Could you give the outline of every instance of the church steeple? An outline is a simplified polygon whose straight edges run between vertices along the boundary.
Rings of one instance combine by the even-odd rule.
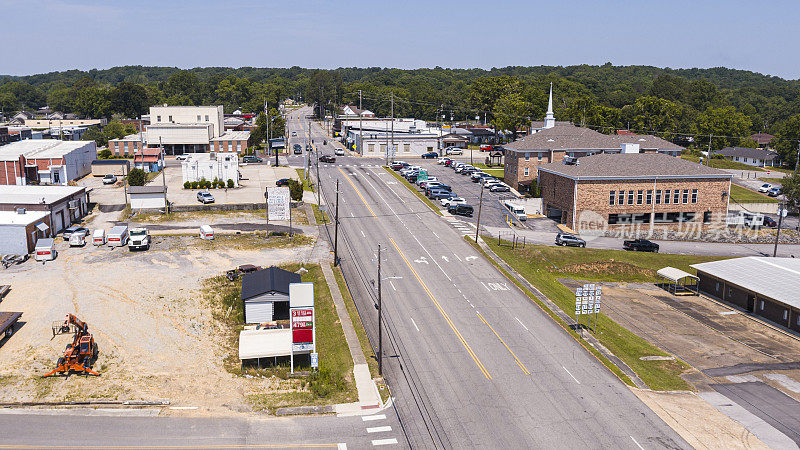
[[[555,121],[553,109],[553,94],[552,81],[550,84],[549,100],[548,107],[544,122],[544,129],[554,128],[555,124]]]

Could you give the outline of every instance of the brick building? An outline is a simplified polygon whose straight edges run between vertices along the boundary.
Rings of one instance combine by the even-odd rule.
[[[0,185],[52,184],[59,185],[65,185],[70,181],[83,177],[91,172],[91,163],[97,156],[95,141],[83,141],[33,140],[28,139],[18,142],[14,142],[0,147]]]
[[[538,180],[544,211],[547,216],[576,230],[585,230],[587,226],[602,227],[634,226],[644,230],[674,226],[689,222],[697,224],[708,224],[723,221],[727,213],[731,179],[732,175],[726,172],[663,154],[604,154],[582,157],[576,165],[553,163],[538,166]]]
[[[129,156],[141,152],[144,145],[140,134],[132,134],[119,139],[110,139],[108,142],[108,149],[116,156]]]
[[[57,233],[69,226],[81,220],[89,211],[89,199],[85,187],[71,186],[0,186],[0,212],[12,212],[22,207],[28,211],[46,212],[47,221],[52,233]],[[46,238],[53,234],[44,234]]]
[[[759,316],[795,331],[800,331],[800,301],[797,294],[800,289],[800,259],[784,258],[743,257],[697,264],[690,266],[696,270],[699,278],[698,287],[702,293],[739,307],[752,314]]]
[[[516,141],[505,145],[505,170],[504,181],[515,189],[525,188],[537,177],[537,168],[544,165],[601,153],[661,153],[673,156],[679,156],[683,148],[657,137],[648,135],[606,135],[593,130],[561,122],[555,122],[552,127],[543,129]]]

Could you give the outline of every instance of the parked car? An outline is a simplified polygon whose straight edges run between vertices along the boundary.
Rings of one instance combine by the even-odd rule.
[[[197,200],[202,203],[205,204],[212,203],[216,202],[212,194],[206,191],[202,191],[197,193]]]
[[[113,184],[117,182],[117,178],[116,175],[110,174],[106,174],[102,179],[102,183],[105,185]]]
[[[466,204],[466,200],[464,198],[458,197],[452,196],[454,197],[444,198],[440,199],[440,204],[445,207],[448,207],[452,205],[461,204]]]
[[[276,186],[278,187],[285,186],[289,186],[290,180],[289,178],[284,178],[276,181]]]
[[[489,188],[490,192],[510,192],[510,186],[504,183],[498,183],[491,185]]]
[[[769,227],[777,227],[777,223],[774,219],[770,218],[772,217],[764,216],[763,221],[763,225]]]
[[[481,184],[488,188],[492,184],[500,183],[500,179],[499,181],[496,177],[490,175],[486,177],[482,177],[477,181]]]
[[[443,165],[444,164],[451,159],[446,157],[442,157],[437,160],[437,164]]]
[[[88,230],[79,230],[71,233],[69,239],[69,247],[85,246],[86,242],[86,238],[88,234]]]
[[[772,187],[767,193],[768,196],[771,197],[776,197],[782,194],[782,188],[780,187]]]
[[[334,151],[334,154],[337,156],[345,156],[345,152],[344,149],[338,148],[337,147]]]
[[[455,204],[448,207],[448,212],[451,214],[467,216],[472,216],[473,212],[473,206],[463,203],[458,203],[460,204]]]
[[[449,160],[444,163],[445,166],[450,167],[452,168],[456,161],[448,159]]]
[[[438,178],[434,176],[428,176],[428,178],[424,180],[420,180],[416,182],[417,185],[423,187],[423,183],[427,183],[434,182],[438,181]]]
[[[182,161],[188,159],[188,155],[186,154],[180,154],[182,155],[177,155],[175,159],[178,161]]]
[[[460,148],[452,147],[447,149],[446,154],[451,155],[461,155],[463,154],[463,150]]]
[[[297,136],[297,132],[296,131],[292,131],[291,136],[295,137]]]
[[[489,177],[490,175],[484,172],[482,172],[478,171],[471,174],[470,177],[471,181],[476,183],[480,181],[482,177]]]
[[[563,246],[573,246],[582,248],[586,246],[586,241],[574,235],[570,234],[562,233],[558,233],[555,241],[556,245]]]
[[[81,233],[85,236],[89,234],[89,230],[87,228],[78,226],[70,226],[63,231],[62,236],[63,240],[67,242],[69,241],[72,234],[75,233]]]
[[[321,157],[320,155],[319,161],[327,163],[333,163],[337,160],[336,159],[334,156],[330,155],[322,155]]]
[[[758,192],[763,193],[767,193],[773,187],[772,184],[768,183],[764,183],[758,188]]]
[[[242,162],[247,163],[259,163],[263,162],[263,159],[254,155],[246,155],[242,157]]]
[[[145,228],[131,228],[128,235],[129,239],[128,242],[128,246],[130,251],[137,250],[148,250],[150,247],[150,236],[149,231]]]
[[[439,156],[438,153],[434,152],[428,152],[423,154],[420,156],[424,159],[433,159],[438,157]]]
[[[442,190],[436,190],[430,194],[428,197],[434,200],[439,200],[447,198],[449,198],[453,195],[450,191]]]
[[[648,240],[644,239],[636,239],[634,240],[625,240],[623,243],[623,247],[625,250],[636,251],[642,251],[658,253],[659,249],[659,245]]]
[[[390,165],[390,167],[394,170],[398,171],[403,169],[409,166],[410,165],[406,162],[400,161],[393,161]]]

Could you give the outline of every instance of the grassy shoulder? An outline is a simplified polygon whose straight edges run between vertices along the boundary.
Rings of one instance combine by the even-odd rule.
[[[751,190],[735,184],[731,184],[731,190],[730,194],[731,200],[740,203],[777,203],[777,200],[764,194]]]
[[[242,370],[238,356],[238,336],[243,327],[243,307],[240,296],[241,290],[241,278],[232,283],[223,275],[203,281],[202,295],[209,305],[213,316],[220,328],[220,349],[224,368],[234,376],[273,377],[279,379],[274,390],[247,395],[254,409],[273,412],[278,408],[287,406],[324,405],[356,401],[358,397],[352,374],[353,364],[335,308],[329,288],[319,265],[303,265],[309,271],[302,275],[302,281],[314,283],[317,349],[319,356],[319,372],[311,371],[308,358],[295,358],[295,371],[306,372],[306,375],[290,376],[288,357],[273,367],[247,367]],[[300,269],[301,264],[288,264],[280,267],[294,272]]]
[[[221,217],[230,218],[234,217],[243,219],[264,218],[266,215],[266,209],[256,209],[254,210],[222,211],[223,210],[206,210],[186,212],[171,212],[166,214],[155,212],[146,212],[144,213],[138,212],[130,216],[133,221],[144,223],[158,223],[208,220]]]
[[[301,234],[297,234],[293,236],[273,233],[269,235],[264,232],[255,232],[255,233],[228,235],[215,234],[214,240],[192,239],[186,246],[208,250],[230,249],[243,250],[274,249],[280,248],[299,247],[313,244],[315,240],[313,237]]]
[[[434,212],[439,215],[443,215],[439,207],[438,207],[429,199],[414,186],[410,183],[404,178],[396,172],[388,167],[384,167],[384,169],[395,177],[399,182],[405,186]]]
[[[763,171],[763,169],[758,167],[753,166],[723,158],[711,158],[710,167],[722,169],[730,169],[750,171]],[[683,154],[681,158],[692,162],[699,163],[699,155]]]
[[[326,212],[321,211],[319,205],[313,204],[312,203],[312,207],[316,222],[319,225],[323,225],[329,223],[330,221]]]
[[[314,192],[314,188],[310,177],[309,177],[308,181],[305,176],[305,169],[298,169],[300,168],[296,169],[300,181],[302,182],[304,191],[309,191]]]
[[[362,322],[353,299],[347,286],[340,268],[336,266],[333,270],[339,290],[342,294],[348,313],[356,331],[362,350],[367,359],[371,375],[374,378],[378,377],[378,370],[376,357],[367,336]]]
[[[669,266],[692,272],[688,265],[719,259],[721,257],[687,255],[649,254],[611,250],[568,248],[537,246],[513,249],[499,246],[496,239],[483,238],[493,251],[551,300],[564,312],[574,318],[574,294],[557,279],[569,276],[580,280],[597,281],[623,281],[652,282],[656,280],[656,270]],[[644,361],[639,358],[646,356],[668,356],[664,352],[601,313],[598,317],[599,332],[595,335],[600,342],[635,371],[642,380],[653,390],[687,390],[690,386],[679,376],[690,367],[680,360],[670,361]],[[552,265],[560,266],[561,272]]]

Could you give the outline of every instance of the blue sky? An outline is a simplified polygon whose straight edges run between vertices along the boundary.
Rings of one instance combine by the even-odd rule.
[[[335,1],[301,0],[232,2],[228,1],[0,0],[4,54],[0,61],[0,74],[20,75],[72,69],[105,68],[122,65],[176,66],[183,68],[206,66],[304,67],[321,68],[380,66],[406,68],[431,67],[500,67],[512,65],[638,64],[677,68],[726,66],[794,79],[800,78],[800,26],[800,1],[600,1],[489,1],[347,0]]]

